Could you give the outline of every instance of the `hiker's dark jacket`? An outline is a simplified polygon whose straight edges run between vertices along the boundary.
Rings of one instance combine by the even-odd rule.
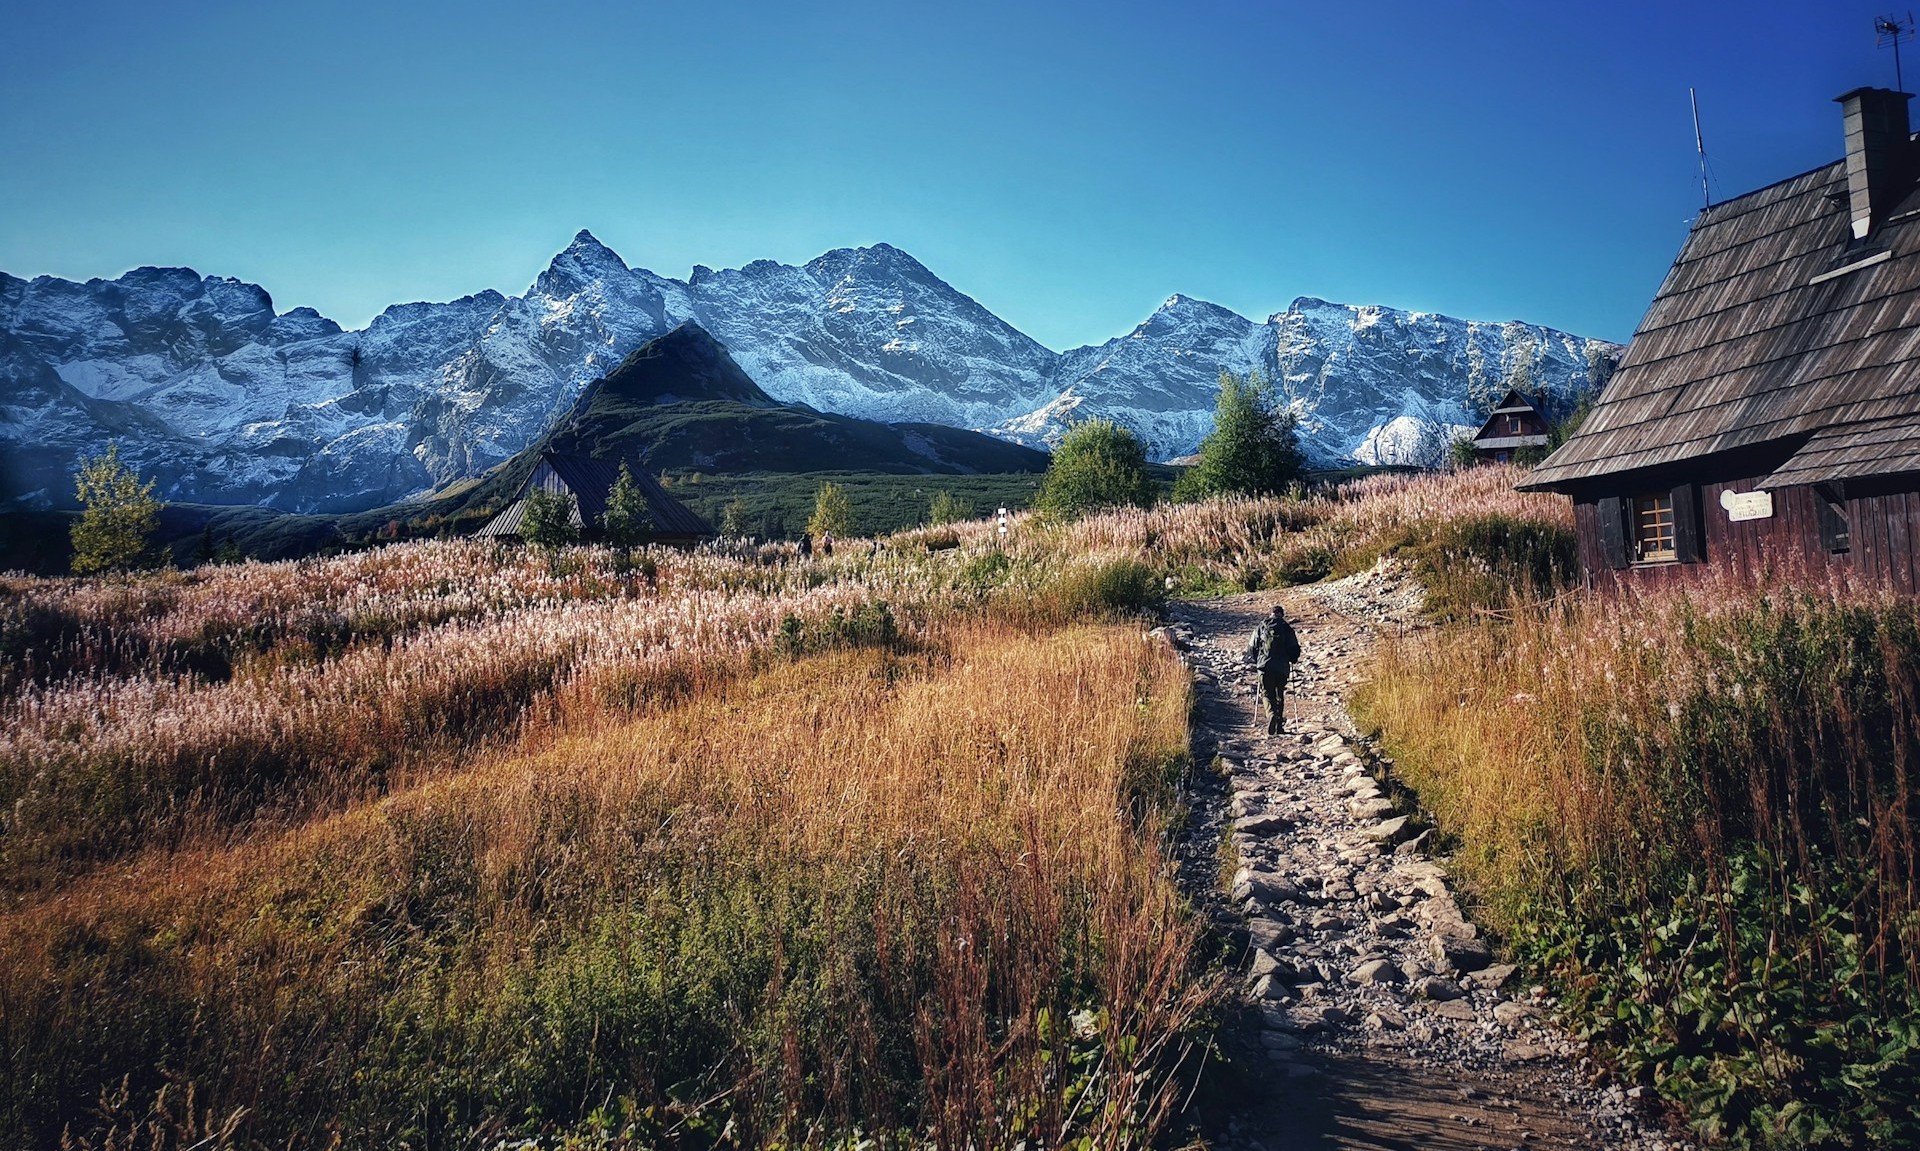
[[[1300,658],[1301,651],[1297,636],[1291,625],[1284,620],[1268,619],[1260,624],[1255,631],[1246,654],[1247,662],[1264,675],[1284,677],[1292,664]]]

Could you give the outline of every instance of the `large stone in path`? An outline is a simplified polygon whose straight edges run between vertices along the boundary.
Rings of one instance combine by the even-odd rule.
[[[1250,815],[1237,821],[1237,830],[1250,834],[1263,835],[1285,830],[1291,826],[1291,822],[1277,813],[1265,812],[1260,814]]]
[[[1526,1022],[1540,1016],[1538,1009],[1528,1004],[1515,1001],[1504,1001],[1493,1006],[1493,1015],[1497,1022],[1509,1028],[1517,1028]]]
[[[1258,917],[1248,921],[1247,928],[1250,940],[1255,946],[1272,951],[1292,941],[1295,933],[1291,926],[1266,917]]]
[[[1473,1022],[1476,1018],[1473,1008],[1464,1000],[1452,1000],[1450,1001],[1428,1003],[1427,1010],[1433,1015],[1462,1022]]]
[[[1403,815],[1389,819],[1366,830],[1365,836],[1369,841],[1388,844],[1395,843],[1411,834],[1409,826],[1412,817]]]
[[[1350,1019],[1348,1013],[1336,1005],[1321,1003],[1304,1005],[1291,1009],[1287,1014],[1288,1022],[1294,1030],[1313,1034],[1346,1024]]]
[[[1366,1027],[1373,1030],[1384,1030],[1401,1031],[1406,1028],[1406,1020],[1404,1015],[1393,1008],[1382,1005],[1372,1008],[1364,1021]]]
[[[1457,983],[1437,976],[1425,976],[1415,981],[1412,989],[1415,996],[1429,1001],[1442,1002],[1461,998],[1464,994]]]
[[[1389,959],[1375,959],[1362,964],[1347,975],[1348,982],[1363,986],[1400,984],[1403,975]]]
[[[1497,991],[1507,986],[1517,973],[1517,967],[1512,964],[1494,964],[1475,973],[1473,979],[1476,984],[1489,990]]]
[[[1290,902],[1306,902],[1307,898],[1299,889],[1278,875],[1270,872],[1250,872],[1245,881],[1252,897],[1269,906]]]
[[[1434,961],[1448,969],[1469,972],[1477,971],[1491,965],[1492,955],[1486,943],[1476,938],[1463,938],[1436,934],[1430,942],[1430,950]]]
[[[1378,819],[1389,815],[1394,809],[1391,801],[1376,795],[1369,798],[1356,798],[1349,803],[1349,812],[1358,819]]]
[[[1282,1000],[1290,998],[1290,990],[1284,981],[1277,979],[1273,974],[1266,974],[1253,981],[1248,992],[1248,998],[1253,1001]]]

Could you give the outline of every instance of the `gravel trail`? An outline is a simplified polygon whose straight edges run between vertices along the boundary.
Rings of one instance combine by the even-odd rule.
[[[1626,1148],[1673,1151],[1689,1145],[1666,1135],[1643,1101],[1598,1085],[1582,1045],[1552,1023],[1553,1000],[1499,958],[1457,901],[1448,869],[1426,853],[1431,837],[1411,796],[1394,783],[1390,764],[1357,735],[1344,704],[1379,634],[1418,626],[1419,586],[1385,568],[1301,589],[1174,604],[1167,633],[1194,673],[1197,694],[1196,763],[1219,763],[1221,772],[1196,771],[1193,814],[1181,848],[1181,881],[1210,917],[1237,964],[1242,1009],[1223,1039],[1227,1063],[1202,1095],[1202,1131],[1214,1148],[1329,1149]],[[1277,599],[1286,606],[1304,648],[1288,690],[1286,734],[1268,738],[1242,654],[1252,629]]]

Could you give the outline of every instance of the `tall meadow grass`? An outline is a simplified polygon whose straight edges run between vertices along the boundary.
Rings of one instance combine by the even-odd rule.
[[[1523,954],[1559,975],[1575,1018],[1617,1054],[1628,1076],[1656,1086],[1706,1133],[1760,1146],[1912,1145],[1920,1136],[1920,878],[1914,852],[1916,746],[1920,746],[1920,611],[1913,602],[1870,590],[1749,585],[1713,580],[1514,610],[1512,622],[1485,619],[1390,643],[1361,701],[1364,717],[1384,730],[1402,768],[1461,848],[1461,861],[1488,901],[1487,911]]]
[[[1158,841],[1183,762],[1188,685],[1177,659],[1129,626],[1035,633],[978,625],[943,634],[916,652],[841,651],[768,666],[641,715],[611,709],[533,753],[506,755],[245,846],[148,856],[128,872],[82,880],[0,922],[0,1075],[7,1128],[49,1144],[65,1125],[90,1140],[130,1117],[92,1107],[118,1090],[127,1115],[172,1085],[245,1140],[374,1146],[466,1146],[486,1132],[625,1142],[820,1143],[854,1131],[945,1146],[1142,1145],[1161,1127],[1193,1062],[1190,1029],[1210,992],[1194,971],[1192,929],[1166,876]]]

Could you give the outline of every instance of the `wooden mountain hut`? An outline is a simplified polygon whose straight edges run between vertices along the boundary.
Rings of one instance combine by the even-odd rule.
[[[520,539],[527,506],[527,496],[536,489],[570,498],[571,520],[587,540],[597,539],[612,489],[617,481],[621,461],[544,452],[515,500],[477,533],[477,537]],[[699,516],[671,496],[651,474],[630,466],[630,474],[647,504],[653,528],[646,534],[646,542],[689,547],[716,534],[712,528]]]
[[[1841,96],[1847,154],[1839,161],[1707,208],[1700,214],[1623,359],[1582,427],[1518,486],[1564,493],[1573,499],[1582,563],[1595,586],[1710,564],[1750,574],[1772,569],[1848,569],[1910,593],[1920,589],[1920,149],[1909,129],[1907,93],[1867,88]]]
[[[1516,452],[1526,448],[1545,448],[1549,440],[1549,422],[1536,403],[1517,389],[1510,389],[1505,396],[1494,408],[1472,441],[1476,457],[1482,461],[1510,462]]]

